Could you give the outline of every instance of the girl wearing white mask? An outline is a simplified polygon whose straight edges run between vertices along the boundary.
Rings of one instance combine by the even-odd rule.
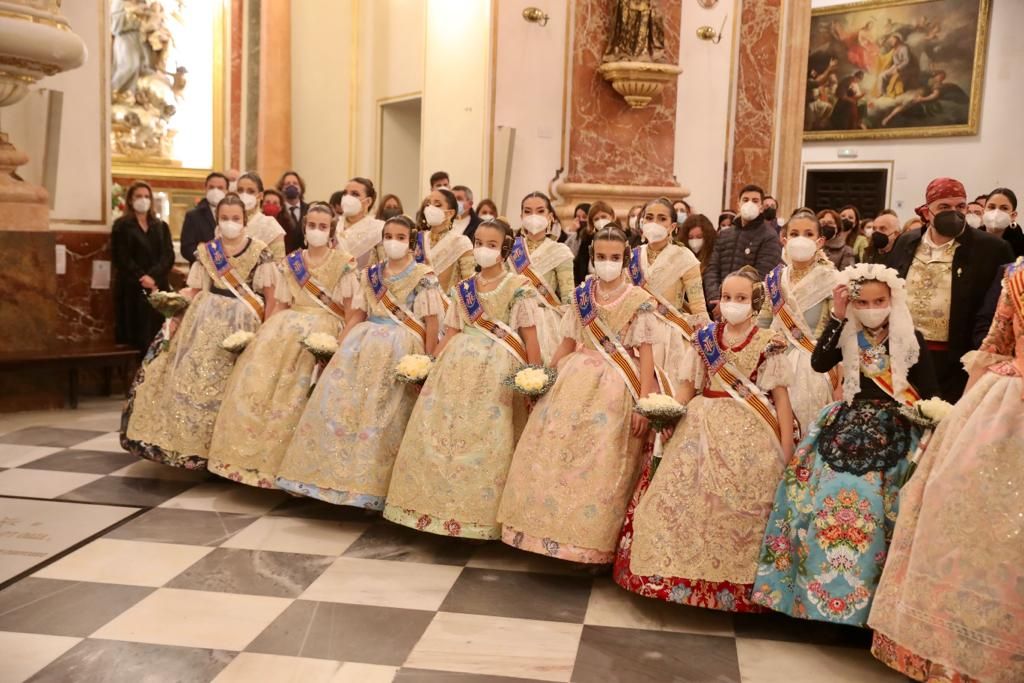
[[[555,214],[549,198],[542,192],[536,191],[527,195],[521,202],[521,233],[516,239],[508,263],[510,270],[527,276],[540,293],[539,313],[544,323],[538,326],[542,356],[545,362],[549,361],[561,340],[558,334],[561,318],[572,297],[573,287],[573,253],[565,244],[557,242],[552,233],[555,222]]]
[[[224,391],[223,407],[217,418],[209,453],[208,470],[239,483],[272,489],[278,468],[307,400],[316,360],[301,344],[311,333],[338,336],[358,284],[354,258],[327,245],[334,231],[334,212],[327,204],[316,202],[311,204],[303,220],[306,249],[294,251],[278,264],[277,311],[258,331],[237,362]],[[246,182],[244,174],[238,181],[241,186]]]
[[[359,288],[352,302],[339,348],[326,367],[301,416],[278,472],[277,486],[286,490],[335,504],[383,510],[391,473],[417,394],[415,387],[394,380],[394,368],[405,354],[433,354],[438,340],[438,329],[443,310],[437,279],[430,267],[415,260],[413,254],[417,231],[413,219],[400,214],[384,222],[382,245],[386,260],[363,271]]]
[[[537,325],[542,324],[538,311],[538,293],[526,276],[507,271],[504,262],[513,248],[513,229],[501,218],[477,226],[473,254],[479,272],[451,289],[451,303],[444,321],[446,332],[436,352],[438,357],[414,406],[393,470],[384,511],[385,519],[429,533],[480,539],[499,538],[496,514],[512,455],[528,414],[525,399],[503,383],[506,377],[526,363],[537,365],[541,362]]]
[[[591,257],[591,245],[596,232],[615,221],[615,209],[605,201],[599,200],[587,206],[587,218],[581,229],[577,234],[578,244],[574,261],[574,283],[577,285],[584,281],[588,275],[594,274],[593,265]]]
[[[832,315],[812,355],[812,366],[821,373],[839,364],[843,372],[843,398],[822,411],[786,467],[765,532],[754,602],[795,617],[864,627],[896,520],[899,489],[920,436],[920,428],[908,421],[901,410],[923,397],[937,396],[939,388],[922,335],[915,331],[906,300],[905,284],[895,271],[878,264],[860,264],[841,271],[833,294]]]
[[[1015,257],[1024,256],[1024,232],[1017,222],[1018,215],[1017,206],[1018,202],[1016,194],[1008,188],[997,188],[990,193],[986,200],[984,213],[982,217],[986,231],[1001,237],[1011,245]]]
[[[671,333],[655,313],[657,302],[645,289],[633,286],[625,269],[630,251],[625,233],[617,227],[607,227],[595,233],[591,251],[596,273],[575,290],[573,304],[563,317],[560,331],[563,339],[552,360],[559,373],[552,389],[536,404],[515,453],[499,514],[504,542],[520,549],[570,561],[594,564],[610,564],[629,496],[641,467],[645,446],[649,446],[647,421],[633,411],[636,400],[659,390],[655,376],[654,343]]]
[[[261,209],[264,193],[264,186],[261,178],[257,173],[249,172],[239,176],[237,183],[237,193],[245,206],[247,219],[246,226],[247,233],[252,237],[265,243],[274,255],[275,259],[283,258],[285,254],[285,232],[276,219],[263,213]]]
[[[340,214],[336,242],[339,249],[354,256],[361,271],[372,263],[386,261],[386,256],[380,250],[375,248],[379,246],[384,222],[370,213],[377,198],[377,192],[372,181],[368,178],[354,177],[347,183],[340,199]]]
[[[465,279],[473,276],[476,264],[473,257],[473,243],[462,233],[452,229],[452,223],[457,214],[458,204],[455,194],[445,188],[439,188],[432,191],[424,200],[417,217],[418,228],[421,233],[418,238],[422,257],[433,269],[438,278],[442,292],[448,292],[451,287]]]
[[[613,578],[624,588],[645,596],[698,607],[737,612],[760,611],[749,599],[755,583],[761,536],[780,476],[793,450],[793,418],[787,390],[792,373],[784,356],[785,340],[771,331],[756,327],[753,317],[765,298],[764,287],[755,268],[748,266],[725,277],[721,292],[722,323],[710,323],[699,329],[683,361],[688,372],[676,398],[688,405],[688,413],[667,444],[654,477],[649,465],[641,476],[623,526]]]
[[[184,289],[180,293],[192,301],[181,317],[171,321],[169,340],[159,335],[144,359],[133,384],[123,416],[121,442],[125,450],[138,456],[173,466],[191,469],[205,469],[215,421],[236,355],[220,347],[225,338],[239,331],[256,332],[263,320],[273,314],[278,273],[272,254],[264,243],[247,235],[245,205],[237,194],[229,193],[216,207],[219,237],[207,243],[200,243]]]
[[[794,375],[789,391],[794,413],[803,430],[809,429],[824,406],[840,397],[842,373],[838,366],[827,373],[820,373],[811,368],[811,355],[818,339],[828,323],[832,302],[831,295],[837,281],[838,273],[831,261],[822,251],[824,243],[816,215],[809,209],[799,209],[788,219],[782,234],[784,263],[771,270],[765,281],[767,293],[757,321],[761,327],[770,328],[787,340],[786,356]]]

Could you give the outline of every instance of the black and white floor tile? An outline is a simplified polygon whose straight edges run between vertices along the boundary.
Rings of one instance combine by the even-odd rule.
[[[95,682],[173,681],[347,683],[478,683],[507,681],[800,683],[826,681],[863,683],[904,680],[870,658],[867,632],[767,615],[734,615],[676,606],[634,596],[616,587],[607,576],[593,577],[557,561],[515,551],[500,544],[437,537],[392,525],[375,513],[317,503],[141,461],[121,452],[116,433],[120,404],[96,400],[75,411],[0,415],[0,681]]]

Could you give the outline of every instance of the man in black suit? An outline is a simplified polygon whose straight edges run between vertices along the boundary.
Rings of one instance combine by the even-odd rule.
[[[302,177],[295,170],[287,170],[280,178],[276,187],[285,196],[285,205],[283,210],[288,211],[295,223],[301,227],[309,206],[304,200],[306,185]]]
[[[469,187],[462,185],[457,185],[451,189],[455,195],[458,202],[458,208],[457,215],[453,222],[453,229],[461,232],[469,238],[472,243],[476,229],[481,222],[474,208],[473,192]]]
[[[916,210],[926,225],[922,229],[908,231],[897,240],[887,262],[907,281],[907,299],[916,328],[922,332],[930,351],[941,388],[941,398],[954,404],[962,395],[968,378],[960,363],[963,354],[978,347],[972,339],[976,315],[983,305],[987,292],[1001,265],[1013,260],[1010,246],[1002,240],[966,224],[967,197],[963,185],[953,178],[938,178],[929,184],[926,194],[926,203]]]
[[[180,252],[183,258],[191,265],[195,260],[195,253],[199,243],[211,241],[214,237],[217,221],[214,213],[217,205],[224,197],[227,191],[229,182],[227,177],[221,172],[212,172],[206,177],[205,184],[206,195],[195,207],[186,212],[182,228],[180,242]]]

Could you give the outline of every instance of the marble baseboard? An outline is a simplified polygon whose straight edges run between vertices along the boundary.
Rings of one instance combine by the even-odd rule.
[[[4,266],[0,271],[0,353],[44,349],[57,343],[56,336],[59,324],[56,302],[57,290],[55,268],[55,254],[56,234],[48,232],[0,231],[0,251],[4,256]]]

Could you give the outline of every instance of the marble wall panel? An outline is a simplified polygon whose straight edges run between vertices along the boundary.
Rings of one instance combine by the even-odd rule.
[[[729,189],[725,204],[736,206],[741,186],[750,183],[756,183],[771,192],[775,122],[781,11],[781,0],[743,0],[739,31],[739,46],[735,101],[735,113],[732,128],[734,138]]]
[[[114,310],[112,289],[91,289],[93,262],[98,260],[111,261],[110,232],[55,232],[57,244],[64,244],[67,251],[67,267],[65,275],[56,275],[56,302],[59,321],[57,335],[61,341],[75,343],[114,343]]]
[[[0,231],[0,252],[3,256],[3,266],[0,270],[0,352],[33,351],[46,349],[56,344],[55,334],[58,328],[58,316],[54,301],[57,295],[55,275],[55,234],[48,232]]]
[[[665,87],[661,95],[645,108],[633,110],[598,72],[611,28],[614,3],[604,0],[575,0],[574,35],[571,59],[571,85],[568,169],[564,182],[621,185],[644,185],[661,186],[677,184],[673,174],[676,107],[676,85],[674,81]],[[657,4],[663,15],[667,61],[674,64],[679,60],[680,2],[662,1]]]

